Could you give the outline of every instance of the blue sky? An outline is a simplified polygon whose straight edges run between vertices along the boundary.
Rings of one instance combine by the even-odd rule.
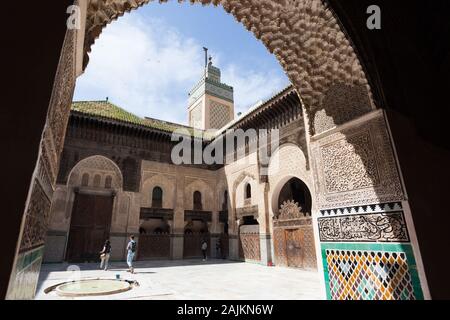
[[[180,123],[187,123],[187,94],[199,79],[202,73],[204,62],[203,46],[208,46],[214,65],[222,69],[222,81],[234,87],[235,93],[235,112],[244,112],[257,102],[268,98],[288,85],[289,81],[275,57],[267,51],[263,44],[259,41],[230,15],[220,7],[195,5],[188,3],[179,4],[175,0],[165,4],[151,3],[118,19],[106,28],[93,47],[89,64],[84,74],[78,79],[75,93],[74,100],[104,100],[107,96],[110,101],[140,116],[147,116]]]

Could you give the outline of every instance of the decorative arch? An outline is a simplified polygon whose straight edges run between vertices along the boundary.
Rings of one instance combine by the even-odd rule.
[[[193,209],[196,210],[203,210],[203,205],[202,192],[197,190],[193,192]]]
[[[159,186],[155,186],[152,191],[152,207],[161,208],[163,204],[163,199],[164,193],[161,187]]]
[[[163,196],[162,199],[162,208],[174,208],[175,194],[175,189],[176,185],[175,180],[168,176],[161,174],[155,174],[151,176],[146,178],[145,178],[142,184],[141,189],[141,193],[145,195],[142,199],[141,206],[144,207],[153,207],[152,198],[153,192],[155,187],[158,187],[162,189]]]
[[[123,189],[123,177],[120,168],[110,159],[100,155],[96,155],[84,159],[78,162],[71,171],[67,182],[68,186],[85,186],[86,178],[88,176],[88,186],[93,187],[105,187],[107,180],[111,179],[110,184],[110,188],[119,189]]]
[[[247,182],[245,186],[245,199],[249,199],[252,198],[252,191],[251,184]]]
[[[190,0],[191,4],[198,3],[205,5],[212,4],[216,6],[220,5],[258,39],[262,42],[269,51],[275,55],[291,81],[299,93],[303,104],[308,114],[311,134],[317,134],[344,122],[359,116],[375,108],[371,89],[356,52],[326,1],[320,0],[287,0],[283,1],[263,0]],[[84,47],[84,68],[88,64],[91,48],[106,26],[124,14],[151,2],[151,0],[91,0],[88,6]],[[160,0],[161,4],[168,0]]]
[[[215,196],[215,200],[219,211],[224,210],[223,206],[224,202],[225,201],[228,201],[226,202],[227,206],[227,210],[230,203],[230,195],[228,190],[228,186],[226,182],[227,181],[222,180],[217,183],[217,187],[215,188],[216,192]],[[226,195],[228,200],[224,200]]]
[[[202,197],[202,202],[203,206],[202,209],[206,211],[213,211],[213,198],[214,200],[213,188],[207,183],[203,180],[199,179],[195,179],[195,180],[189,183],[185,188],[185,208],[190,209],[194,209],[194,193],[197,191],[201,193]]]
[[[257,183],[257,177],[250,173],[246,171],[244,171],[234,180],[233,185],[232,194],[232,198],[233,208],[239,208],[243,207],[252,203],[256,202],[256,198],[246,198],[246,187],[249,183],[251,186],[251,191],[254,192],[256,191]]]
[[[291,143],[287,143],[280,146],[273,154],[269,162],[268,177],[270,189],[269,195],[271,214],[272,215],[278,211],[277,204],[277,199],[282,187],[292,178],[297,178],[302,181],[306,185],[310,192],[312,197],[314,198],[314,192],[312,179],[312,175],[308,168],[307,160],[302,150],[298,145]]]
[[[235,191],[238,185],[242,183],[245,179],[249,179],[254,180],[256,181],[256,177],[252,174],[245,171],[244,171],[234,180],[233,185],[233,191]]]

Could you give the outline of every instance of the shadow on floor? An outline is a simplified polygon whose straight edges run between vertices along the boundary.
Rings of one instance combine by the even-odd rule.
[[[235,264],[246,263],[242,261],[235,261],[223,259],[210,259],[203,262],[201,258],[199,259],[169,260],[156,260],[136,261],[134,262],[135,274],[154,274],[158,272],[147,271],[139,272],[139,269],[156,268],[165,268],[202,265],[214,265]],[[57,272],[63,272],[72,270],[77,271],[96,271],[100,270],[100,263],[72,263],[65,262],[61,263],[51,263],[42,265],[37,286],[36,292],[38,292],[42,289],[42,285],[46,280],[50,273]],[[125,261],[110,261],[108,272],[125,272],[129,269]],[[67,282],[67,276],[63,277],[60,282]],[[108,277],[115,276],[110,273],[104,273]]]

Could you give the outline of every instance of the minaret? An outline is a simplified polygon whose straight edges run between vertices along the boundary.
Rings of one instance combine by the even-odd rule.
[[[234,105],[233,88],[221,82],[221,72],[219,68],[213,66],[211,57],[209,57],[209,62],[207,62],[208,58],[207,53],[208,49],[204,47],[205,53],[205,67],[203,75],[201,79],[193,89],[189,93],[188,107],[189,125],[195,128],[204,130],[211,129],[220,129],[234,119]]]

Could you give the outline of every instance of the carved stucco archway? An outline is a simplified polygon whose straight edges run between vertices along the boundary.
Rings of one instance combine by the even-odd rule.
[[[168,209],[173,209],[175,206],[175,198],[176,182],[174,177],[161,174],[152,174],[151,176],[147,175],[144,177],[146,177],[143,181],[140,192],[144,195],[141,201],[141,207],[152,207],[152,192],[155,187],[160,187],[163,192],[162,207]]]
[[[191,4],[198,3],[205,5],[212,4],[216,6],[220,5],[248,30],[252,32],[278,60],[299,93],[308,114],[310,134],[317,134],[373,110],[375,106],[367,78],[355,51],[326,2],[319,0],[285,0],[279,1],[265,0],[190,0]],[[150,0],[92,0],[88,6],[84,47],[84,68],[88,64],[91,47],[107,25],[126,13],[154,1]],[[168,0],[160,0],[161,4]]]
[[[230,231],[236,233],[237,231],[237,226],[243,221],[237,221],[236,210],[238,208],[237,193],[238,188],[242,185],[244,181],[251,182],[252,188],[252,192],[255,192],[257,189],[257,180],[255,176],[247,171],[242,171],[239,175],[234,181],[231,188],[231,193],[230,197],[231,203],[231,213],[229,216],[229,221],[232,222],[230,226]],[[244,190],[242,187],[242,199]],[[259,217],[254,217],[257,218]]]
[[[120,168],[111,160],[103,156],[98,155],[86,158],[78,162],[70,172],[67,184],[69,187],[80,186],[82,178],[84,174],[88,174],[91,178],[99,174],[101,178],[100,182],[100,186],[104,186],[106,177],[112,177],[111,186],[110,187],[118,191],[123,189],[123,177]]]
[[[270,203],[269,207],[271,220],[272,219],[277,210],[275,203],[281,189],[288,180],[295,177],[304,182],[310,191],[312,197],[314,197],[314,188],[312,175],[311,171],[307,169],[308,165],[306,157],[301,148],[296,145],[291,143],[287,143],[280,146],[273,154],[269,163],[268,176],[270,189],[269,194]]]
[[[214,198],[214,194],[212,186],[207,181],[200,179],[195,179],[195,180],[186,185],[184,192],[185,196],[185,209],[190,210],[194,210],[194,206],[193,199],[194,192],[199,191],[201,194],[202,203],[204,211],[213,211],[215,206]]]
[[[324,138],[316,135],[337,125],[345,123],[376,108],[367,78],[355,51],[327,4],[326,0],[276,0],[191,0],[192,3],[220,5],[250,31],[275,55],[300,95],[308,120],[309,128],[314,146],[311,154],[318,156],[323,149],[322,143],[336,143],[338,133]],[[16,262],[36,248],[42,250],[46,230],[45,226],[52,192],[55,188],[57,174],[76,78],[86,66],[91,47],[105,26],[125,13],[150,2],[150,0],[90,0],[87,8],[86,23],[80,31],[68,30],[64,43],[54,85],[38,161],[24,215],[19,240],[8,297],[32,298],[37,277],[18,268]],[[387,130],[383,115],[379,112],[377,121],[370,130],[375,132],[375,138],[382,142],[372,145],[384,147],[376,150],[379,157],[375,160],[386,167],[393,168],[383,179],[383,183],[397,186],[395,190],[386,196],[373,198],[380,203],[386,201],[406,201],[398,182],[400,178],[395,169],[395,163],[388,135],[375,130]],[[342,129],[345,135],[352,134],[351,141],[343,139],[339,143],[351,151],[349,144],[357,144],[361,130],[352,125]],[[352,197],[345,205],[369,205],[371,201],[357,190],[349,190]],[[354,173],[353,160],[342,157],[339,166],[347,168],[348,176]],[[426,278],[420,266],[421,285],[426,287]],[[313,162],[313,171],[328,165]],[[344,206],[342,202],[338,206],[339,195],[332,203],[333,207]],[[418,253],[417,240],[413,240],[414,250]],[[323,210],[322,214],[334,214],[333,210]],[[41,265],[38,259],[31,267],[36,268]],[[413,295],[420,299],[422,295],[420,290]],[[321,207],[332,207],[324,200]],[[382,203],[381,208],[386,211],[389,206]],[[86,4],[87,0],[80,0],[76,3]],[[418,266],[423,265],[418,255]],[[368,184],[367,189],[373,189],[372,184]],[[416,280],[415,287],[421,287]],[[317,196],[323,193],[318,189]]]

